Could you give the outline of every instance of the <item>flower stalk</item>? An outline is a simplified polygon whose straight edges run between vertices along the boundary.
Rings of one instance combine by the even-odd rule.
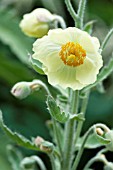
[[[83,29],[83,23],[84,15],[86,4],[86,0],[80,0],[80,1],[77,13],[78,15],[78,20],[76,24],[77,27]]]
[[[113,33],[113,27],[108,33],[105,38],[101,45],[101,50],[103,50],[106,46]]]
[[[75,127],[75,120],[73,119],[71,120],[69,120],[66,125],[65,134],[66,134],[65,136],[64,143],[65,141],[64,146],[63,162],[63,168],[61,169],[70,170],[72,161],[72,157],[74,145],[74,141]],[[70,102],[71,106],[70,104],[70,110],[71,114],[76,113],[77,113],[78,109],[79,99],[79,93],[78,91],[74,91],[74,93],[71,89],[70,92],[70,100],[71,98]]]
[[[87,108],[88,101],[89,97],[89,92],[87,92],[85,97],[82,102],[81,111],[82,114],[83,112],[84,116],[85,118],[85,113]],[[79,121],[77,127],[75,139],[75,142],[74,143],[76,148],[76,144],[81,132],[83,125],[84,122],[83,121]]]
[[[78,20],[78,17],[74,9],[73,8],[72,3],[71,5],[71,0],[65,0],[65,3],[70,14],[75,22]]]

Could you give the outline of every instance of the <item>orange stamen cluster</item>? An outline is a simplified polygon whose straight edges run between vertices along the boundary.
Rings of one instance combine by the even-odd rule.
[[[62,45],[59,55],[64,63],[65,64],[69,66],[74,66],[72,67],[78,66],[84,63],[84,59],[86,58],[86,52],[82,47],[80,44],[72,42],[69,42],[67,43],[63,45]]]

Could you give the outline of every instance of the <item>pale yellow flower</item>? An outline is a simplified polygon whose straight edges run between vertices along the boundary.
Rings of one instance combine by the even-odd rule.
[[[31,37],[39,37],[39,38],[47,34],[47,33],[49,29],[49,22],[53,21],[54,20],[54,16],[47,10],[43,8],[39,8],[32,11],[33,12],[24,15],[22,21],[20,22],[20,26],[23,32],[27,35]]]
[[[44,36],[43,38],[36,40],[36,41],[33,45],[33,50],[35,53],[33,54],[33,58],[40,61],[42,64],[42,68],[45,73],[48,77],[48,81],[51,85],[55,86],[59,85],[63,88],[65,89],[68,87],[72,88],[74,90],[79,90],[90,84],[94,83],[96,81],[99,70],[102,66],[103,64],[102,57],[99,53],[99,49],[100,45],[98,40],[96,37],[92,37],[87,33],[86,32],[76,28],[71,27],[64,30],[60,29],[50,30],[47,36]]]

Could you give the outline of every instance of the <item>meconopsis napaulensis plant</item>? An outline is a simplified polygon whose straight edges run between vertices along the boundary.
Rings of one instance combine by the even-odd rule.
[[[47,84],[38,79],[36,79],[31,82],[20,82],[15,85],[14,86],[11,91],[12,95],[19,99],[24,99],[32,93],[38,93],[39,90],[44,89],[47,98],[46,102],[48,111],[50,115],[51,120],[47,121],[47,126],[51,133],[52,141],[50,142],[38,135],[38,130],[37,133],[37,137],[33,138],[31,141],[17,133],[11,131],[4,123],[2,117],[2,112],[0,119],[2,129],[18,144],[29,149],[35,150],[38,152],[44,152],[49,156],[52,170],[77,170],[82,159],[83,152],[87,148],[92,149],[101,148],[99,152],[95,156],[88,160],[83,168],[83,170],[91,169],[92,164],[99,161],[103,163],[104,170],[113,170],[113,163],[108,161],[105,154],[109,151],[113,152],[113,131],[108,128],[105,124],[99,123],[93,125],[81,136],[82,127],[85,120],[85,115],[90,94],[91,91],[99,85],[103,89],[103,81],[110,75],[113,70],[113,56],[110,60],[107,65],[103,65],[103,50],[105,47],[113,32],[113,29],[110,30],[101,44],[100,43],[98,38],[91,35],[94,22],[90,20],[88,23],[84,23],[84,18],[86,5],[86,0],[80,0],[77,11],[76,12],[70,0],[65,0],[66,7],[75,23],[75,26],[67,28],[64,19],[60,16],[52,13],[46,9],[42,8],[36,9],[30,13],[24,15],[20,25],[21,30],[28,36],[38,38],[33,44],[33,53],[30,57],[30,64],[36,72],[47,76],[48,82],[56,92],[56,95],[52,93],[51,88],[48,88]],[[29,157],[22,158],[19,163],[20,169],[28,170],[34,170],[37,163],[41,170],[47,170],[47,167],[41,158],[36,155],[32,155]],[[11,146],[7,148],[9,153],[13,153],[15,149]]]

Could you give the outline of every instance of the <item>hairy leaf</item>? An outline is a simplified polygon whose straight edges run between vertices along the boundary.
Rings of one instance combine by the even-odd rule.
[[[45,74],[42,69],[42,63],[40,61],[33,59],[30,55],[30,62],[34,70],[40,74]]]
[[[83,26],[85,27],[82,29],[90,34],[92,34],[93,24],[97,21],[93,20],[88,22]]]
[[[65,123],[69,118],[69,114],[65,113],[66,112],[61,111],[60,107],[57,105],[53,97],[52,96],[48,96],[47,99],[47,105],[51,115],[54,119],[62,123]]]
[[[89,135],[89,136],[86,142],[85,147],[85,148],[89,149],[93,149],[103,146],[103,144],[99,143],[95,135],[93,134]],[[82,137],[78,139],[76,147],[80,148],[81,147],[82,139],[84,137]]]

